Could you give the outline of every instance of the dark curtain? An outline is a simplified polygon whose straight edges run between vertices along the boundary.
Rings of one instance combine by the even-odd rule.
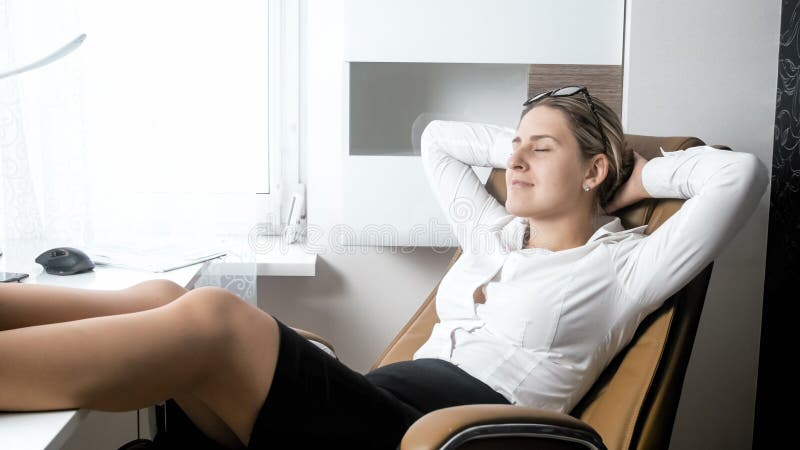
[[[800,132],[800,97],[797,92],[800,85],[800,0],[782,0],[782,6],[773,153],[768,239],[758,376],[753,448],[780,448],[795,440],[789,421],[795,404],[789,399],[795,397],[798,379],[791,370],[799,355],[794,320],[790,312],[800,298],[796,284],[800,281],[800,180],[800,154],[798,147]]]

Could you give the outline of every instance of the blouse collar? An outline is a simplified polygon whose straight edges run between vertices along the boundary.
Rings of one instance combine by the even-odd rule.
[[[608,215],[600,215],[594,223],[595,231],[585,245],[589,244],[604,238],[609,237],[610,241],[625,237],[631,234],[643,234],[648,225],[643,225],[627,229],[624,228],[619,217]],[[519,247],[522,251],[534,253],[554,253],[553,251],[543,248],[522,248],[522,243],[520,240]],[[527,218],[516,217],[516,220],[523,230],[527,223]]]

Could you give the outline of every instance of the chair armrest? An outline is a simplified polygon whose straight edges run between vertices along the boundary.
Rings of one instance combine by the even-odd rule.
[[[444,408],[430,412],[417,420],[406,432],[401,443],[401,450],[444,450],[455,449],[467,441],[471,441],[469,448],[483,449],[475,439],[486,440],[486,448],[497,448],[498,441],[492,438],[503,439],[530,440],[532,445],[537,442],[546,443],[546,449],[575,449],[577,443],[587,449],[606,450],[601,438],[595,430],[585,422],[571,416],[552,411],[515,405],[473,404]],[[563,443],[563,447],[557,444]]]
[[[335,353],[333,345],[323,338],[316,334],[312,332],[298,328],[292,327],[293,330],[319,347],[334,357],[338,359]]]

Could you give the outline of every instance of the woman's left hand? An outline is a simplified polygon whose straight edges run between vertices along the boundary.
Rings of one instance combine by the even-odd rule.
[[[604,209],[604,213],[607,214],[630,205],[638,202],[646,198],[652,198],[645,189],[642,183],[642,171],[648,160],[634,151],[634,156],[635,160],[633,170],[629,178],[626,183],[619,187],[614,196]]]

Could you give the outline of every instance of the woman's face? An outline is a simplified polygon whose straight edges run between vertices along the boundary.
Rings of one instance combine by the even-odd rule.
[[[512,143],[513,153],[508,157],[506,173],[507,193],[506,208],[509,213],[521,217],[540,219],[559,216],[566,212],[589,204],[582,189],[582,184],[588,166],[584,166],[577,141],[568,126],[564,113],[557,109],[546,106],[536,106],[522,118]]]

